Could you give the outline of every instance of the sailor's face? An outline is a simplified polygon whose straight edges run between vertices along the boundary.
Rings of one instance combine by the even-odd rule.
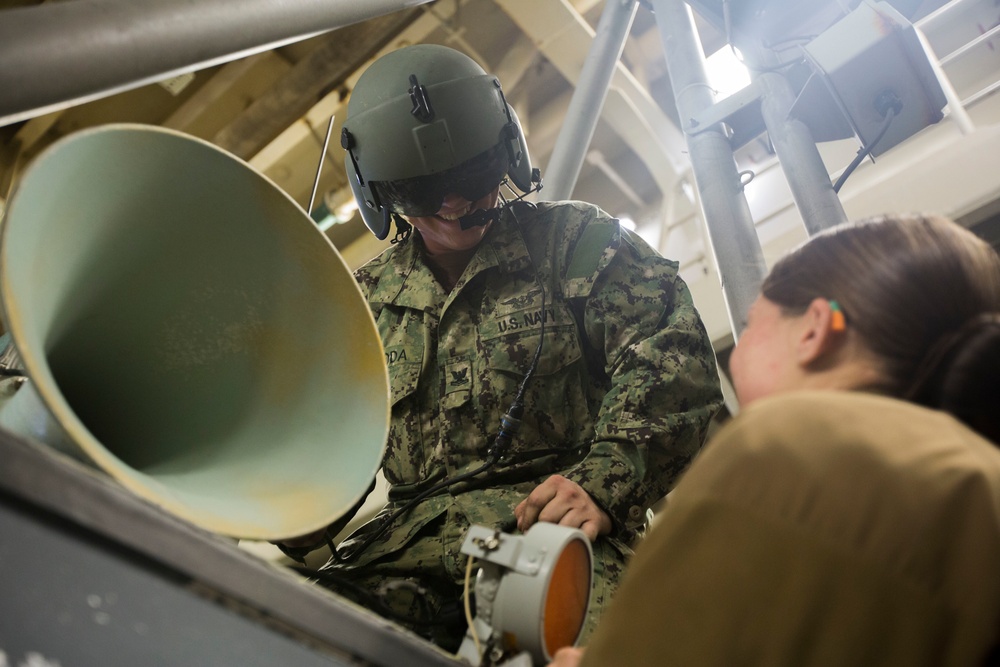
[[[420,234],[427,250],[432,255],[451,252],[468,250],[478,245],[489,229],[490,224],[462,229],[459,218],[475,211],[491,209],[496,206],[499,195],[499,185],[477,201],[471,202],[456,194],[446,194],[441,207],[435,215],[427,216],[404,216]]]
[[[730,376],[741,406],[745,406],[760,398],[792,388],[795,373],[794,354],[794,341],[796,317],[785,315],[778,305],[760,295],[750,308],[747,323],[731,355],[729,363]]]

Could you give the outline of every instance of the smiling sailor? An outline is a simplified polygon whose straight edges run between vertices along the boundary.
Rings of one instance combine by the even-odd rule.
[[[587,634],[611,597],[651,505],[664,496],[702,444],[709,421],[722,401],[713,349],[675,262],[666,260],[600,208],[579,201],[528,203],[523,197],[541,186],[540,172],[532,167],[523,133],[497,79],[464,54],[440,45],[413,45],[385,55],[369,66],[352,92],[341,138],[348,175],[366,225],[381,240],[395,228],[392,246],[356,273],[373,313],[385,348],[392,390],[391,428],[383,470],[389,485],[387,506],[337,547],[320,580],[334,590],[408,626],[447,649],[456,650],[466,630],[461,606],[466,560],[459,548],[472,523],[512,532],[546,521],[581,529],[592,542],[595,568]],[[317,535],[287,544],[322,542]]]

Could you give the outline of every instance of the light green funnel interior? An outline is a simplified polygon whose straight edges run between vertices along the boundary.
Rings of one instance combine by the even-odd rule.
[[[241,538],[273,539],[311,532],[342,516],[366,491],[380,463],[388,432],[389,392],[383,352],[371,314],[346,264],[304,211],[272,183],[244,163],[205,142],[178,133],[138,125],[114,125],[78,133],[54,145],[30,166],[7,205],[0,253],[0,279],[6,322],[35,390],[57,424],[85,457],[136,493],[209,530]]]

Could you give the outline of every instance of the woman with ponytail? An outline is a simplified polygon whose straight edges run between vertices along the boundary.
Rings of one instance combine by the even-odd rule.
[[[996,664],[1000,651],[1000,389],[1000,261],[993,249],[956,223],[935,216],[892,216],[842,226],[815,237],[778,262],[768,276],[729,364],[742,412],[713,439],[679,483],[628,570],[620,592],[585,651],[567,650],[557,655],[556,665],[588,665],[945,666]]]

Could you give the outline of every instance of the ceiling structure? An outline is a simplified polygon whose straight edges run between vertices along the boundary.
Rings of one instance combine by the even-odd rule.
[[[333,134],[320,170],[316,215],[330,239],[353,268],[388,245],[373,238],[351,206],[338,135],[353,84],[369,62],[386,51],[415,43],[440,43],[465,51],[499,78],[525,129],[532,160],[544,173],[605,5],[601,0],[436,0],[376,17],[296,42],[0,126],[0,203],[35,156],[59,138],[85,128],[112,122],[147,123],[181,131],[209,141],[247,161],[307,208],[331,117]],[[573,195],[633,221],[638,230],[666,255],[679,261],[718,348],[731,343],[716,269],[704,229],[655,18],[648,3],[640,2]],[[898,0],[895,4],[922,27],[968,113],[955,115],[859,169],[840,195],[851,217],[897,208],[929,208],[976,223],[993,219],[1000,188],[988,168],[997,161],[999,108],[994,90],[1000,75],[1000,9],[996,0]],[[804,237],[803,227],[765,134],[736,151],[739,168],[754,174],[745,191],[768,262]],[[849,163],[859,145],[853,139],[821,145],[823,158],[833,177]],[[705,53],[729,52],[723,30],[696,11],[696,22]],[[0,0],[0,26],[6,12],[25,12],[60,1]],[[802,4],[768,0],[777,12]],[[858,1],[838,0],[827,4],[848,8]],[[691,2],[695,8],[711,6],[712,2]]]
[[[520,0],[442,0],[342,28],[304,41],[48,114],[0,129],[7,156],[4,166],[9,181],[14,159],[19,169],[53,140],[80,129],[108,122],[141,122],[172,128],[206,139],[251,163],[305,207],[309,198],[329,117],[336,114],[334,133],[338,133],[352,85],[364,67],[380,53],[414,42],[442,43],[464,51],[499,76],[526,129],[534,163],[543,166],[551,152],[603,4],[593,1],[527,3]],[[621,68],[630,99],[621,102],[622,93],[612,92],[610,105],[629,106],[636,97],[645,109],[608,115],[597,133],[576,192],[614,212],[636,217],[659,204],[662,189],[683,165],[683,139],[667,120],[673,106],[652,16],[644,10],[637,17]],[[348,196],[341,149],[333,140],[319,185],[328,203],[340,205]],[[642,125],[665,128],[670,136],[652,151],[641,143],[657,132],[636,133],[627,144],[616,135],[626,134],[640,113],[648,117]],[[362,233],[359,218],[330,233],[340,247]],[[32,5],[21,0],[0,5]]]

